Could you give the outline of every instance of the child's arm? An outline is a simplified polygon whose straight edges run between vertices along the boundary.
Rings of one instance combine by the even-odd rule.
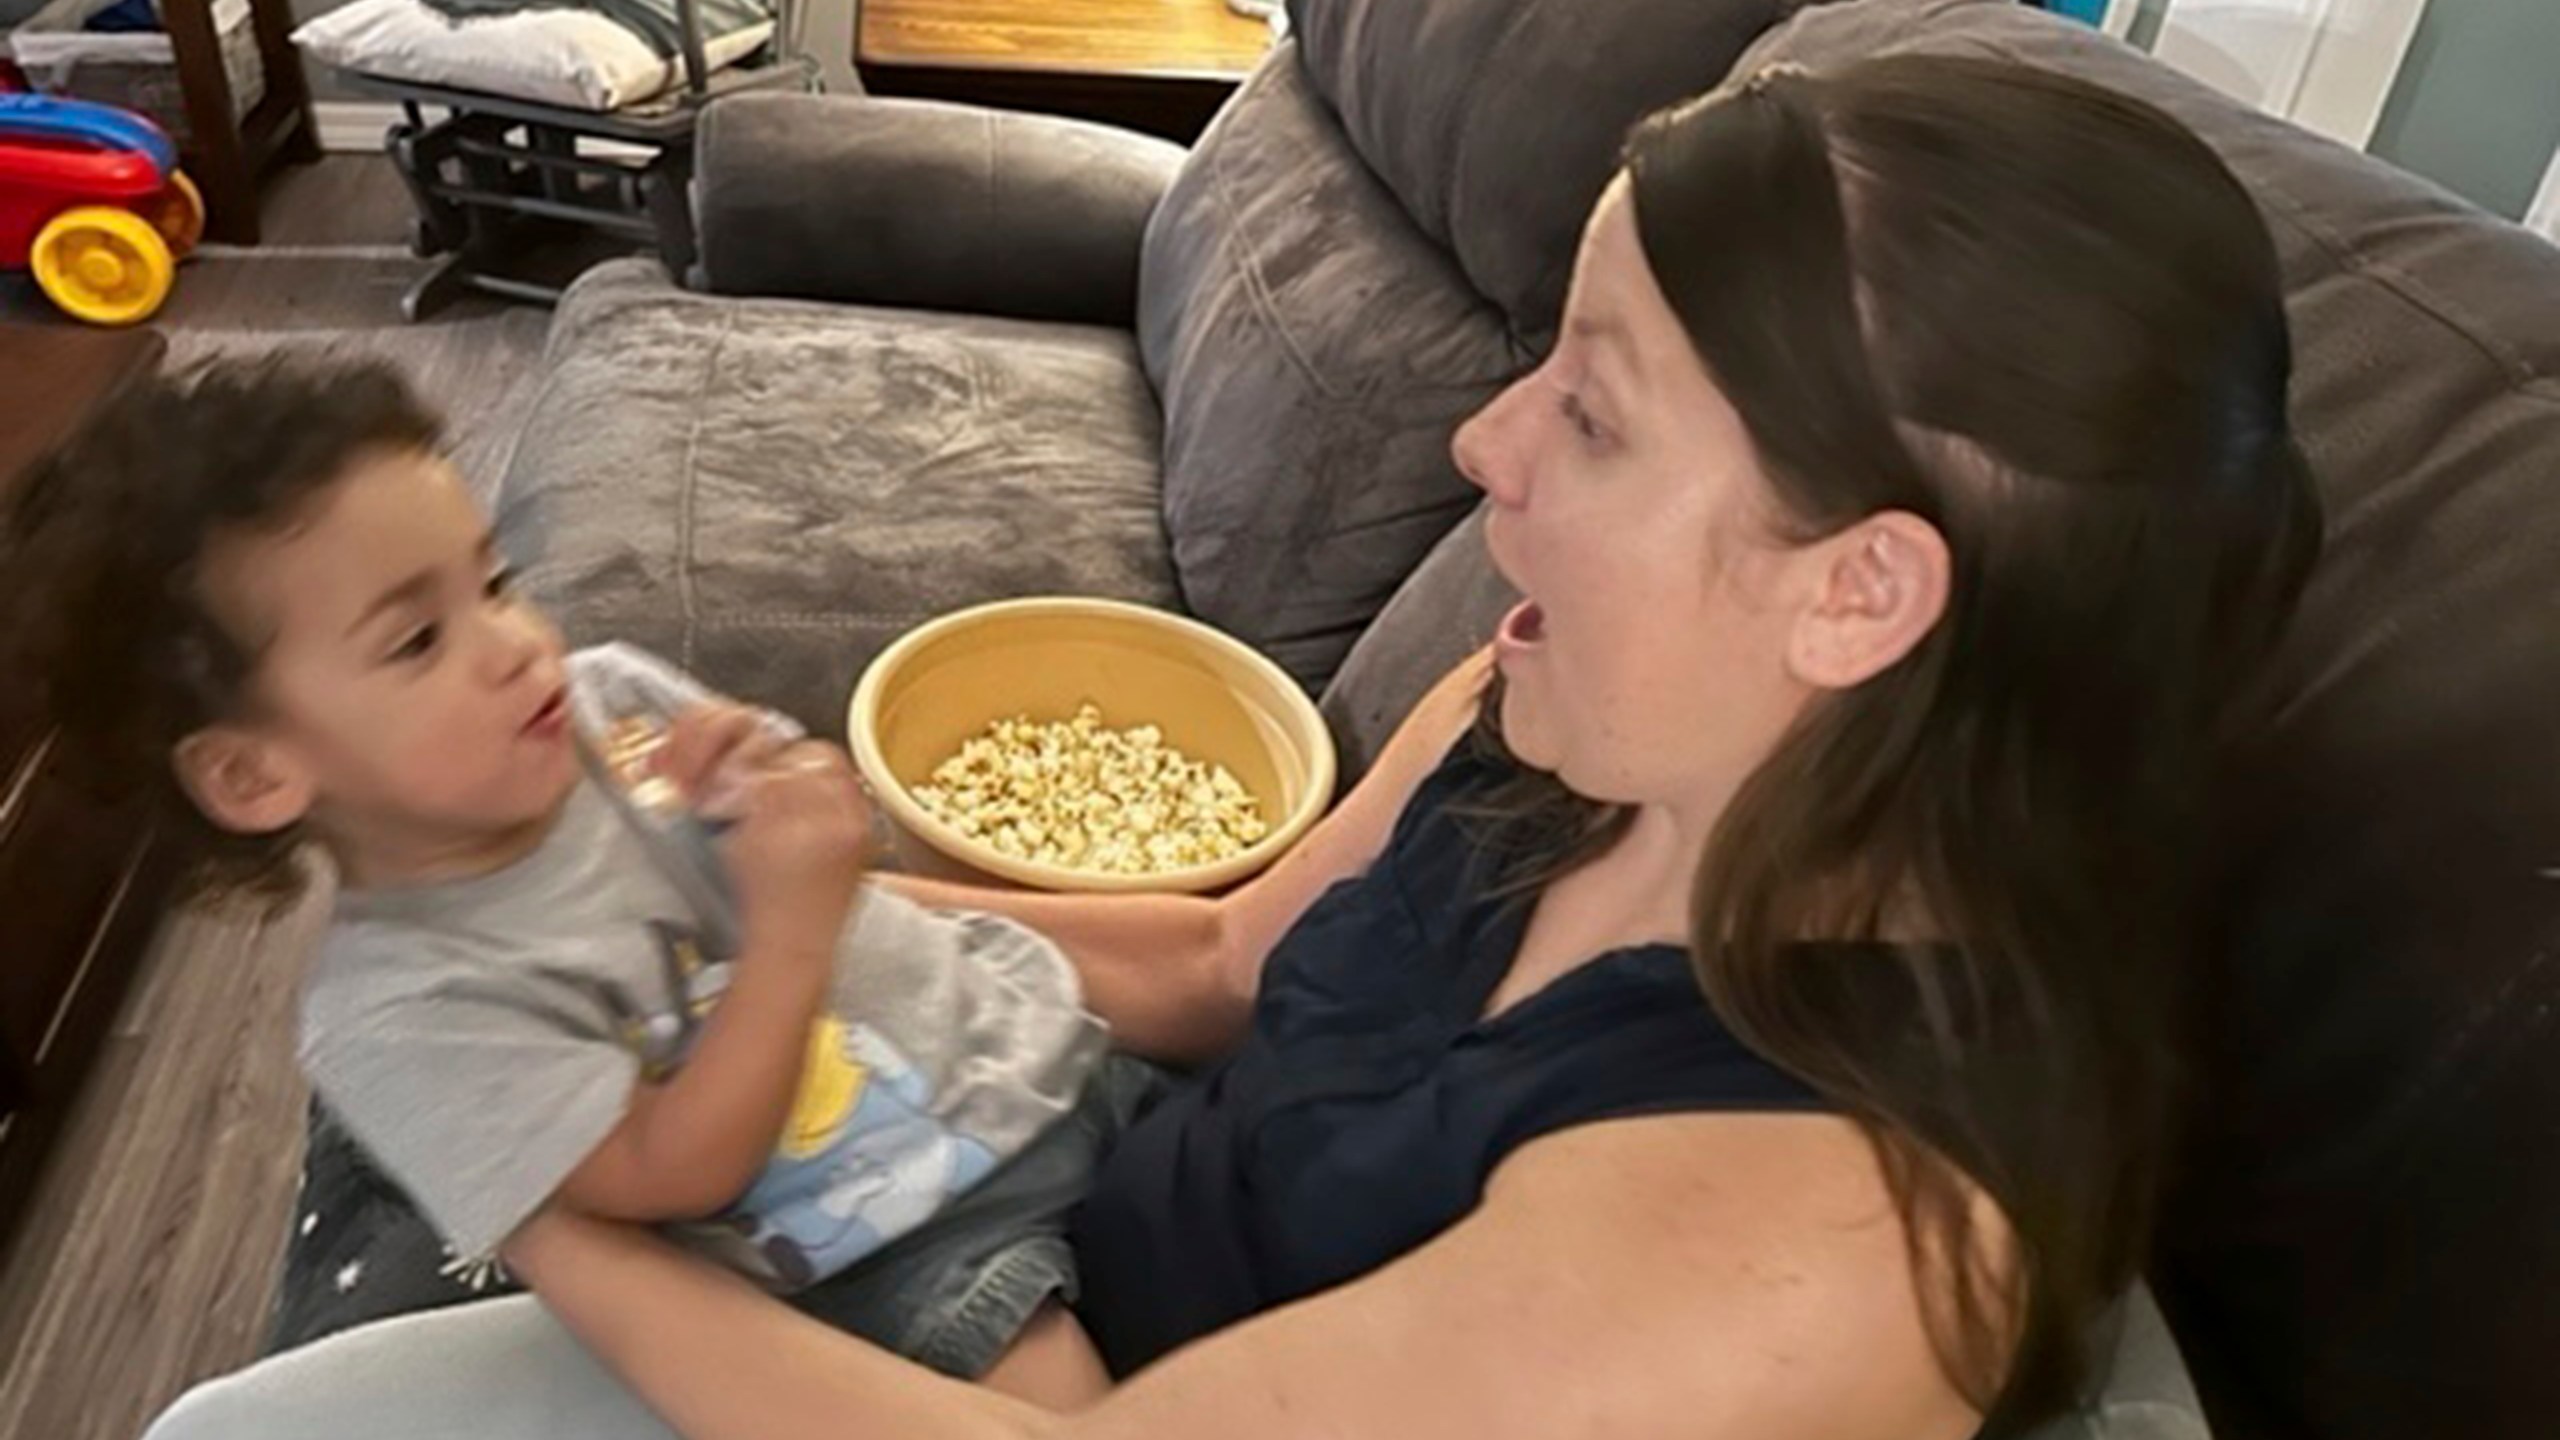
[[[770,1158],[793,1101],[810,1030],[828,982],[833,946],[750,944],[689,1061],[670,1081],[636,1085],[624,1117],[563,1183],[557,1195],[569,1207],[598,1217],[636,1221],[698,1218],[716,1211],[743,1193]]]
[[[862,874],[867,812],[845,755],[829,746],[796,744],[745,780],[740,821],[724,846],[739,897],[745,941],[732,979],[686,1065],[668,1082],[638,1086],[622,1119],[561,1186],[559,1198],[573,1209],[602,1217],[639,1221],[700,1217],[736,1199],[769,1161],[795,1098],[811,1028],[829,988],[839,938]]]

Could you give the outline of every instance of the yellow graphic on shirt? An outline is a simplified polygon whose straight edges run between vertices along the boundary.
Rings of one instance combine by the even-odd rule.
[[[866,1068],[850,1057],[844,1023],[834,1017],[823,1017],[813,1025],[796,1098],[781,1135],[778,1152],[784,1159],[805,1160],[825,1150],[843,1131],[862,1098],[868,1077]]]

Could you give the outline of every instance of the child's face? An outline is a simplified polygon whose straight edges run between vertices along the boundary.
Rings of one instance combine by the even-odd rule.
[[[261,652],[247,713],[191,764],[181,746],[181,767],[218,819],[264,829],[307,817],[353,880],[367,885],[476,873],[515,858],[537,843],[579,773],[569,730],[562,641],[546,618],[514,595],[483,514],[443,460],[416,452],[367,457],[316,500],[299,526],[281,534],[220,540],[206,555],[207,596],[222,624]],[[226,797],[263,799],[274,815],[219,813]]]

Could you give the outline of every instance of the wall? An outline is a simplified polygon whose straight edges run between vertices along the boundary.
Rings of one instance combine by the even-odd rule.
[[[2524,217],[2560,143],[2560,0],[2431,0],[2370,145],[2373,152],[2447,186],[2490,209],[2514,219]]]
[[[2368,146],[2372,152],[2512,219],[2525,216],[2560,144],[2560,0],[2429,0]],[[2151,50],[2174,0],[2139,0],[2126,39]],[[2182,0],[2192,4],[2233,3],[2229,0]]]

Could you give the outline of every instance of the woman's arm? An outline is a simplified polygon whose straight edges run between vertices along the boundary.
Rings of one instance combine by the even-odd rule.
[[[896,1437],[900,1440],[1012,1440],[1048,1434],[1061,1418],[997,1391],[951,1379],[793,1310],[728,1270],[678,1250],[649,1230],[554,1209],[528,1220],[503,1247],[504,1262],[570,1330],[678,1433],[694,1440],[795,1440],[799,1437]]]
[[[1069,957],[1081,978],[1086,1006],[1110,1024],[1115,1045],[1154,1060],[1187,1066],[1227,1053],[1239,1038],[1251,1008],[1252,994],[1233,991],[1218,958],[1224,943],[1221,902],[1194,895],[1154,893],[1108,894],[1056,894],[965,885],[902,874],[877,873],[874,882],[928,907],[990,911],[1020,922],[1054,941]]]
[[[1923,1327],[1902,1228],[1867,1141],[1848,1123],[1828,1117],[1681,1115],[1577,1127],[1528,1145],[1498,1172],[1478,1212],[1431,1243],[1365,1278],[1198,1341],[1137,1376],[1092,1410],[1061,1417],[937,1376],[797,1315],[738,1280],[640,1233],[569,1217],[541,1216],[511,1243],[509,1261],[575,1333],[691,1440],[1034,1437],[1266,1440],[1391,1434],[1401,1440],[1674,1440],[1965,1440],[1980,1421],[1939,1367]]]
[[[1474,719],[1478,698],[1491,675],[1490,650],[1461,662],[1416,704],[1354,790],[1272,866],[1234,891],[1216,899],[1168,894],[1056,895],[958,885],[911,876],[880,875],[878,882],[925,905],[993,911],[1015,919],[1055,940],[1078,967],[1091,1009],[1111,1023],[1118,1044],[1151,1058],[1190,1064],[1231,1050],[1249,1018],[1265,958],[1310,905],[1331,885],[1366,869],[1383,847],[1408,799]]]

